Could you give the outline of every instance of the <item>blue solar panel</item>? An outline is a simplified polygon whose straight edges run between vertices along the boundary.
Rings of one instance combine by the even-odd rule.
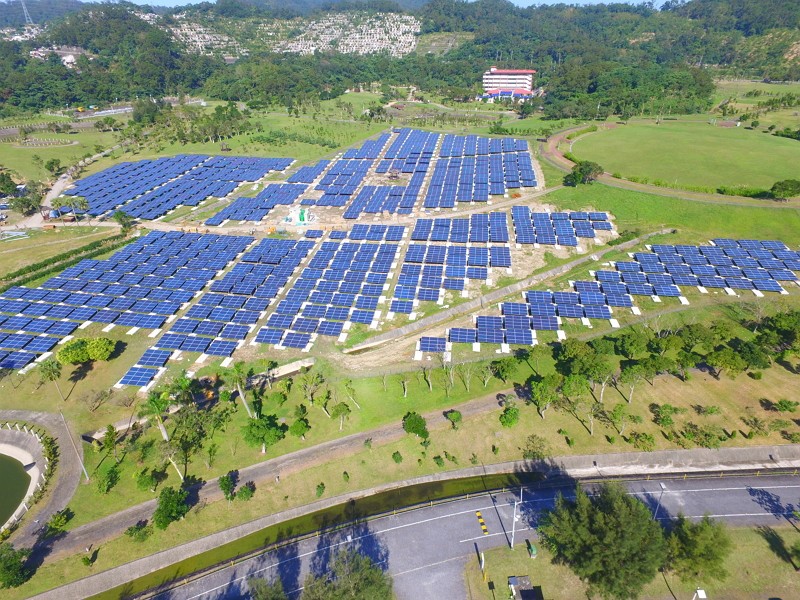
[[[390,311],[396,313],[406,314],[410,314],[413,310],[413,304],[411,301],[403,300],[393,300],[390,305]]]
[[[430,337],[420,337],[419,347],[422,352],[429,352],[440,353],[446,351],[446,338]]]
[[[533,337],[531,329],[524,330],[510,329],[506,331],[506,341],[508,344],[527,345],[533,345]]]
[[[205,351],[205,354],[212,356],[219,356],[228,357],[232,355],[237,346],[237,343],[232,341],[214,340],[208,346]]]
[[[302,349],[307,346],[311,339],[310,334],[304,333],[300,333],[288,332],[283,340],[282,345],[288,348],[293,348]]]
[[[285,331],[280,329],[273,329],[264,327],[256,334],[255,341],[259,343],[270,344],[278,344],[281,340],[285,333]]]
[[[477,340],[477,329],[455,328],[451,328],[448,333],[450,342],[457,343],[475,343]]]
[[[550,330],[554,331],[558,329],[558,323],[556,317],[535,316],[531,318],[531,328],[535,330]]]
[[[588,306],[584,307],[585,317],[592,319],[611,319],[611,313],[609,307],[604,305],[605,306]]]
[[[327,336],[338,337],[341,333],[343,329],[344,323],[342,322],[326,321],[322,321],[319,326],[317,332],[321,335]]]
[[[161,367],[165,365],[171,354],[171,352],[167,350],[159,350],[151,348],[145,351],[141,358],[137,361],[137,365],[144,367]]]
[[[558,315],[562,317],[571,318],[580,318],[584,317],[584,307],[574,304],[559,304],[557,308],[558,308]]]
[[[157,373],[156,369],[145,368],[141,367],[132,367],[123,377],[120,381],[121,385],[144,386],[151,382]]]
[[[208,338],[192,336],[186,336],[182,342],[180,349],[184,351],[204,353],[208,347],[210,342]]]

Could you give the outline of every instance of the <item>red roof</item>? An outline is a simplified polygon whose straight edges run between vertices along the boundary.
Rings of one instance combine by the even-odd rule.
[[[507,69],[499,69],[493,68],[488,72],[491,74],[507,75],[514,74],[529,74],[531,75],[537,72],[534,70],[529,70]]]
[[[511,92],[516,95],[532,95],[533,93],[532,91],[523,89],[496,88],[495,88],[493,89],[486,90],[485,94],[498,94],[502,92],[507,92],[505,93]]]

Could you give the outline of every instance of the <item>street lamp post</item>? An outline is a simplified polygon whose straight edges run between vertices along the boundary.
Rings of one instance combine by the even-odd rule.
[[[520,496],[519,501],[515,500],[514,505],[514,512],[512,522],[512,531],[511,542],[510,546],[512,550],[514,549],[515,533],[516,523],[518,518],[517,513],[517,506],[522,503],[523,493],[524,489],[522,486],[520,489]]]
[[[655,509],[653,520],[656,520],[659,511],[662,498],[665,490],[666,490],[666,486],[663,482],[659,482],[660,488],[661,486],[661,491],[658,502],[656,510]]]

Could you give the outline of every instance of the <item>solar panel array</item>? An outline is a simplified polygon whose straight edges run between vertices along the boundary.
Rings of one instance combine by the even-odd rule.
[[[634,253],[632,261],[622,261],[615,263],[615,271],[597,271],[595,275],[603,288],[620,289],[624,287],[630,295],[654,296],[681,296],[679,286],[692,286],[708,288],[786,293],[782,282],[797,282],[798,278],[794,271],[800,271],[800,252],[790,250],[783,242],[773,241],[720,239],[712,240],[713,245],[696,246],[690,245],[653,245],[650,252]]]
[[[310,184],[318,179],[329,165],[331,161],[322,160],[312,166],[304,166],[299,169],[286,180],[290,183],[301,183]]]
[[[5,307],[36,321],[42,321],[41,317],[69,322],[69,326],[53,325],[66,335],[72,332],[79,323],[86,321],[147,329],[160,329],[168,317],[175,314],[222,269],[253,241],[248,237],[152,232],[135,241],[105,260],[84,260],[35,288],[15,287],[8,290],[0,298],[11,303]],[[39,323],[25,326],[44,327]]]
[[[425,208],[454,208],[457,202],[488,202],[490,195],[503,195],[510,189],[525,187],[535,187],[537,183],[526,141],[509,138],[494,139],[471,136],[445,135],[424,202]]]
[[[254,197],[239,197],[217,214],[205,221],[205,224],[210,226],[219,225],[228,220],[259,222],[267,216],[272,209],[279,205],[291,205],[306,191],[307,186],[303,184],[294,184],[290,183],[282,184],[273,183],[267,185]]]
[[[344,219],[358,219],[362,213],[377,214],[384,212],[392,214],[399,212],[401,207],[410,209],[414,206],[415,197],[411,198],[410,207],[404,203],[405,194],[407,190],[405,186],[364,186],[345,211],[343,215]]]
[[[303,349],[313,342],[319,335],[337,337],[344,331],[347,323],[371,324],[375,320],[376,312],[398,250],[397,243],[378,243],[367,241],[330,241],[324,241],[267,321],[266,327],[259,332],[256,341]],[[364,227],[365,231],[356,232],[356,237],[397,237],[397,231],[385,226],[374,229]]]
[[[89,205],[88,213],[93,216],[99,216],[119,209],[136,218],[154,219],[179,206],[195,206],[208,197],[224,197],[233,191],[241,182],[258,180],[271,171],[282,171],[292,163],[292,159],[221,156],[212,157],[201,155],[181,155],[174,157],[120,164],[76,182],[75,186],[64,194],[85,197]]]
[[[577,211],[573,212],[539,213],[531,211],[529,207],[523,206],[513,206],[512,211],[512,219],[515,231],[517,244],[542,244],[547,245],[578,246],[578,238],[596,238],[596,231],[609,231],[613,228],[605,212],[593,212]]]
[[[417,219],[411,238],[412,241],[422,241],[464,243],[505,243],[509,242],[509,236],[506,213],[497,212],[487,214],[473,214],[469,218],[451,219],[447,218],[425,219]]]

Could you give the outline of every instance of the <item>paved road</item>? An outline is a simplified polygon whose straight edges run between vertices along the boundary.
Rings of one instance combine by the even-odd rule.
[[[367,524],[357,524],[341,532],[327,533],[267,553],[160,594],[155,598],[177,600],[217,600],[247,596],[246,578],[254,575],[270,579],[280,575],[286,590],[296,597],[307,574],[325,572],[333,553],[340,547],[350,547],[367,554],[384,566],[393,577],[398,600],[433,600],[469,597],[463,581],[463,570],[468,561],[477,559],[479,551],[510,544],[515,499],[520,500],[517,492],[471,498],[376,519]],[[626,482],[629,490],[649,505],[661,522],[681,512],[689,517],[699,518],[706,514],[726,521],[732,525],[776,525],[790,523],[800,497],[800,476],[709,477],[684,480],[663,480],[666,488],[663,494],[658,480]],[[525,552],[525,539],[535,537],[532,531],[543,508],[551,507],[558,492],[571,495],[573,488],[570,484],[550,489],[524,491],[517,524],[515,545],[520,552]],[[488,529],[488,534],[483,534],[475,512],[480,510]]]

